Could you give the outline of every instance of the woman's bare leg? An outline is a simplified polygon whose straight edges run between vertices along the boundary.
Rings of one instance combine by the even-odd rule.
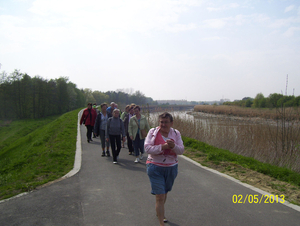
[[[158,194],[160,195],[156,195],[156,210],[157,216],[159,220],[159,222],[161,226],[164,225],[164,221],[163,221],[165,217],[164,212],[165,214],[164,205],[165,203],[167,198],[167,194]]]

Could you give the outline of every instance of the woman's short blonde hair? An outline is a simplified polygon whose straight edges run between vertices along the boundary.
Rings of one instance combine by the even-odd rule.
[[[120,112],[120,110],[119,109],[115,109],[114,108],[113,113],[117,111]]]

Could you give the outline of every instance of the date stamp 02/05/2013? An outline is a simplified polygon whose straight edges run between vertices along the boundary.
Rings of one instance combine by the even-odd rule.
[[[285,196],[283,195],[267,195],[261,194],[263,195],[257,195],[247,194],[246,196],[244,195],[239,194],[239,195],[234,194],[232,197],[232,201],[233,203],[242,204],[248,203],[253,204],[259,204],[264,203],[268,204],[277,203],[284,203],[285,201]]]

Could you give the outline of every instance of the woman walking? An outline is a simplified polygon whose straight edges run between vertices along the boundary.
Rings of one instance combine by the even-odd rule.
[[[164,222],[168,222],[165,216],[165,210],[164,206],[167,199],[167,193],[171,191],[175,179],[178,173],[178,162],[177,155],[182,155],[184,151],[183,143],[180,132],[172,128],[173,123],[173,119],[172,115],[167,112],[159,115],[159,126],[150,130],[146,138],[145,143],[145,152],[149,154],[146,162],[147,166],[147,173],[150,180],[151,186],[151,194],[155,195],[156,199],[156,213],[159,220],[160,226],[164,225]]]
[[[125,124],[125,119],[128,114],[129,114],[130,106],[131,105],[127,105],[125,108],[125,111],[122,113],[120,117],[124,123],[125,129],[125,133],[127,136],[127,132]],[[126,147],[123,145],[125,145],[125,141],[123,141],[122,144],[122,148]]]
[[[101,111],[97,116],[94,128],[94,132],[96,136],[100,134],[100,138],[102,147],[102,157],[106,156],[105,155],[105,145],[107,150],[106,153],[107,156],[110,157],[109,146],[109,141],[106,141],[106,127],[108,119],[108,115],[106,109],[107,109],[107,105],[108,104],[105,103],[101,104]]]
[[[92,103],[88,103],[87,108],[83,111],[82,116],[80,121],[80,125],[85,124],[85,125],[87,129],[87,135],[86,133],[87,139],[88,144],[91,140],[92,142],[92,132],[95,122],[97,115],[96,111],[92,108]]]
[[[127,139],[127,144],[129,151],[129,155],[132,155],[134,151],[133,144],[133,142],[130,137],[128,132],[129,122],[131,118],[132,117],[134,116],[134,112],[133,107],[130,107],[129,105],[129,113],[125,116],[124,123],[125,131]]]
[[[107,141],[110,140],[111,147],[112,151],[113,159],[113,163],[116,164],[121,148],[121,136],[122,134],[122,139],[125,140],[125,131],[123,121],[119,118],[120,110],[118,109],[114,109],[113,112],[113,117],[109,118],[107,123],[106,132],[106,137]]]
[[[144,147],[144,143],[147,131],[151,128],[150,127],[147,120],[145,116],[140,114],[140,108],[137,104],[134,108],[134,116],[130,118],[129,122],[128,131],[130,137],[133,141],[133,145],[136,158],[135,163],[139,163],[139,159],[143,159]]]

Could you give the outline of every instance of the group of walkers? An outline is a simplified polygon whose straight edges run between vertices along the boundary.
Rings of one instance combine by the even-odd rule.
[[[117,164],[119,155],[121,148],[121,144],[123,148],[127,137],[127,144],[129,151],[129,155],[135,155],[135,163],[138,163],[144,156],[144,143],[147,132],[151,129],[145,116],[140,113],[141,108],[136,104],[127,105],[124,112],[120,115],[120,111],[116,103],[111,102],[110,107],[106,103],[100,104],[101,111],[97,113],[96,104],[92,105],[90,102],[87,108],[83,112],[80,122],[80,124],[84,123],[87,129],[87,141],[92,142],[92,134],[93,132],[95,137],[99,135],[100,137],[102,149],[102,156],[110,156],[109,144],[111,147],[113,159],[113,163]]]
[[[151,188],[151,194],[155,195],[156,202],[155,207],[157,217],[161,226],[168,221],[165,216],[165,205],[167,198],[167,194],[172,190],[173,184],[178,173],[178,155],[182,155],[184,151],[184,147],[180,132],[173,128],[173,118],[170,113],[165,112],[159,116],[159,126],[155,128],[150,128],[146,117],[140,113],[141,108],[137,105],[127,105],[124,112],[120,115],[120,110],[116,108],[116,104],[112,102],[108,109],[106,104],[101,104],[101,112],[97,113],[92,107],[91,103],[88,104],[88,108],[84,110],[79,124],[85,123],[87,130],[87,136],[88,142],[92,141],[91,136],[93,129],[96,136],[100,135],[102,147],[102,156],[110,156],[109,149],[109,143],[110,141],[113,157],[113,163],[117,163],[118,158],[121,148],[121,143],[123,139],[123,146],[125,141],[125,135],[127,138],[127,143],[130,155],[135,155],[135,161],[136,163],[143,158],[144,150],[148,155],[146,163],[147,167],[147,173],[150,180]],[[105,146],[107,151],[105,152]]]

